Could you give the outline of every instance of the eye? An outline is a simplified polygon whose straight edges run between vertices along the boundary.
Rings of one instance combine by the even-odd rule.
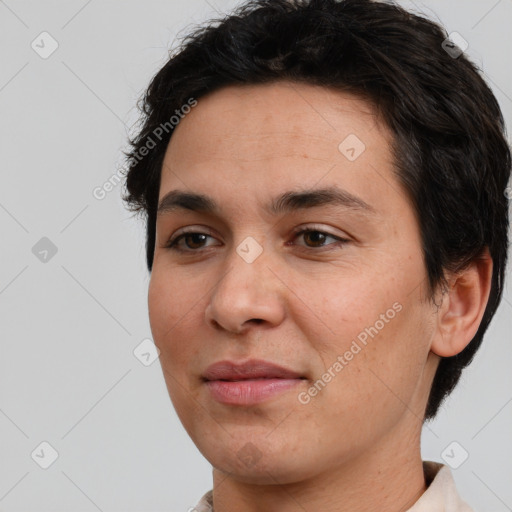
[[[197,249],[200,249],[204,247],[204,242],[209,238],[213,238],[209,234],[201,232],[190,231],[186,231],[177,236],[173,238],[167,243],[165,247],[174,250],[181,252],[197,252]],[[181,241],[184,241],[187,248],[184,248],[179,245]]]
[[[306,245],[302,247],[304,247],[307,249],[321,248],[325,247],[329,245],[342,245],[346,243],[350,242],[350,240],[337,236],[331,234],[314,228],[306,228],[302,229],[295,233],[295,238],[300,238],[298,237],[303,236],[303,240],[306,241]],[[328,238],[334,239],[337,243],[324,244]]]

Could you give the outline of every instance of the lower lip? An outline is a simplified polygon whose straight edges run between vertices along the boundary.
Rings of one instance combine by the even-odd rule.
[[[260,379],[236,381],[207,381],[206,384],[210,391],[214,399],[221,403],[233,405],[249,405],[259,403],[279,394],[296,386],[304,380],[302,379],[292,379],[271,378],[267,379]]]

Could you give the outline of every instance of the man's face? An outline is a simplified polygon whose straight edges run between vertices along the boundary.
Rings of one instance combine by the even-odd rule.
[[[165,156],[159,197],[168,203],[158,215],[156,245],[149,290],[150,322],[170,397],[188,434],[212,465],[245,481],[259,483],[294,482],[378,453],[394,458],[402,446],[418,439],[425,403],[438,360],[429,350],[435,329],[433,310],[426,298],[426,278],[418,224],[411,206],[393,171],[389,133],[375,116],[369,104],[349,95],[315,86],[284,83],[225,88],[201,99],[175,130]],[[236,379],[206,381],[203,376],[210,365],[222,361],[244,363],[257,358],[294,371],[297,378]],[[219,207],[214,213],[171,207],[171,190],[207,196]],[[270,202],[285,193],[301,193],[321,189],[339,190],[342,200],[325,202],[326,194],[307,206],[304,200],[280,201],[287,207],[271,211]],[[181,237],[171,249],[166,243],[189,230],[197,234]]]

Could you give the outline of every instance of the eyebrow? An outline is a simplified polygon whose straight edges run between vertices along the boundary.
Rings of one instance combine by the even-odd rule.
[[[360,211],[364,213],[376,213],[375,209],[359,197],[345,190],[335,186],[324,188],[285,192],[274,198],[264,207],[265,211],[273,215],[277,215],[298,210],[328,205],[333,205]],[[220,216],[220,207],[214,199],[206,195],[176,190],[172,190],[163,197],[158,205],[157,214],[160,215],[169,213],[179,210],[186,210]]]

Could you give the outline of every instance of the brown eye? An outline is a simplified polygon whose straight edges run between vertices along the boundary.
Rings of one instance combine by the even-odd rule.
[[[184,236],[183,239],[184,241],[185,239],[185,243],[188,248],[195,249],[200,248],[205,241],[208,236],[204,234],[200,233],[191,233]]]
[[[205,233],[188,231],[181,234],[168,242],[165,247],[169,249],[175,250],[181,252],[197,252],[204,247],[207,247],[206,243],[208,238],[214,238],[209,235]],[[184,241],[184,245],[180,243]]]
[[[307,231],[303,233],[304,237],[304,239],[307,243],[309,246],[308,241],[311,242],[312,246],[315,247],[322,246],[326,238],[327,238],[325,233],[318,231]]]
[[[312,249],[317,248],[322,248],[327,247],[333,245],[342,245],[351,241],[319,230],[313,229],[304,229],[295,234],[298,239],[301,235],[306,243],[303,247]],[[328,238],[332,239],[336,242],[324,244]]]

